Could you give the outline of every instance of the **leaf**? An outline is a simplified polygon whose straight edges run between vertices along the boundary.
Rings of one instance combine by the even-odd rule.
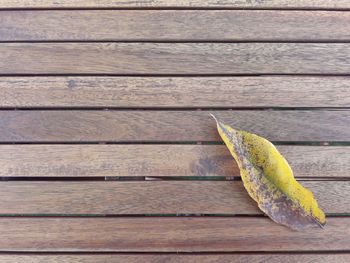
[[[245,188],[250,196],[257,202],[260,209],[276,222],[297,230],[307,227],[314,226],[318,226],[323,227],[326,221],[324,212],[319,208],[312,192],[305,188],[295,180],[292,170],[286,160],[278,151],[273,144],[264,138],[248,132],[236,130],[229,126],[219,121],[212,115],[217,123],[218,132],[236,161],[239,167],[242,180]]]

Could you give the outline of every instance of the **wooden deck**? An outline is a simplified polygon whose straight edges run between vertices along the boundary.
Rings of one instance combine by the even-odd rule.
[[[225,0],[154,0],[150,1],[68,0],[0,0],[0,262],[12,263],[75,262],[85,263],[120,262],[257,262],[328,262],[347,263],[350,259],[350,0],[245,1]],[[298,180],[313,191],[328,218],[326,228],[296,232],[276,224],[263,215],[246,193],[240,180],[238,167],[221,141],[209,113],[213,113],[232,126],[259,134],[274,142],[290,163]]]

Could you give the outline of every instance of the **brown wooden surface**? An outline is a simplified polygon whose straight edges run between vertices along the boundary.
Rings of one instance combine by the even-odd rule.
[[[0,74],[127,74],[156,74],[160,75],[175,74],[193,74],[197,75],[208,74],[350,74],[350,43],[344,43],[0,43]]]
[[[350,247],[350,161],[349,148],[350,98],[349,94],[350,58],[350,2],[346,0],[276,0],[219,0],[135,0],[75,0],[71,1],[33,0],[1,0],[0,6],[0,262],[263,262],[348,262]],[[261,135],[274,142],[290,163],[300,182],[314,192],[320,206],[328,214],[325,229],[316,228],[297,232],[276,224],[262,214],[243,188],[236,164],[221,141],[209,113],[214,113],[223,121],[235,127]]]
[[[100,254],[38,254],[8,254],[0,254],[0,261],[11,263],[25,262],[30,263],[45,263],[49,262],[58,263],[69,263],[73,262],[80,263],[104,263],[108,262],[113,263],[166,263],[174,263],[178,262],[193,263],[201,262],[202,263],[240,263],[244,262],[257,263],[267,262],[272,263],[278,263],[282,262],[287,263],[297,263],[295,262],[312,263],[317,262],[324,263],[331,262],[344,263],[348,263],[350,259],[350,255],[347,253],[338,253],[334,254],[330,253],[324,254],[318,254],[314,253],[310,254],[274,254],[268,253],[258,254],[260,253],[250,254],[235,253],[229,254],[213,254],[201,255],[181,254],[183,255],[175,254],[110,254],[106,253]]]
[[[20,145],[0,145],[0,176],[7,177],[54,177],[123,176],[165,177],[184,176],[223,176],[227,177],[239,176],[239,170],[234,160],[224,145]],[[290,164],[296,177],[333,178],[350,177],[350,146],[285,146],[281,145],[277,147]]]
[[[133,142],[196,141],[220,141],[213,118],[208,114],[213,113],[222,121],[236,128],[256,133],[273,141],[347,141],[350,135],[349,123],[350,119],[350,110],[321,110],[313,111],[307,110],[283,111],[263,111],[259,110],[243,111],[236,110],[228,111],[78,111],[66,111],[0,111],[0,142],[59,142],[68,141],[72,142],[89,141]]]
[[[178,252],[225,251],[318,251],[322,250],[333,251],[342,251],[348,249],[350,240],[350,217],[344,217],[328,218],[327,226],[323,229],[317,227],[303,231],[294,231],[273,222],[269,219],[264,217],[257,218],[251,217],[149,217],[137,218],[133,217],[97,218],[90,217],[84,218],[71,218],[1,217],[0,222],[0,251],[119,251],[147,251]]]
[[[2,0],[0,3],[0,7],[7,8],[67,8],[71,7],[78,8],[118,7],[125,8],[129,7],[133,8],[146,7],[178,7],[187,8],[198,7],[211,8],[209,7],[218,8],[285,8],[320,9],[318,8],[333,9],[350,9],[350,4],[348,0],[292,0],[294,1],[286,0],[223,0],[219,1],[207,0],[140,0],[135,1],[133,0],[116,0],[112,1],[108,0],[62,0],[58,1],[50,0]]]
[[[170,107],[175,108],[192,107],[348,107],[350,103],[350,96],[348,96],[350,81],[350,77],[330,77],[286,76],[282,77],[276,76],[267,76],[265,77],[4,77],[0,78],[0,107],[7,107],[142,107]]]
[[[223,214],[256,215],[261,213],[246,192],[241,181],[152,181],[118,182],[27,182],[0,182],[0,197],[0,214],[100,214],[105,215],[180,214]],[[350,202],[350,181],[307,181],[301,183],[313,192],[321,208],[327,213],[345,214],[349,212]]]
[[[348,27],[350,23],[350,13],[346,12],[309,11],[229,10],[123,10],[67,10],[51,11],[0,11],[0,41],[51,40],[112,40],[117,41],[178,40],[197,41],[201,40],[210,41],[248,41],[256,40],[265,41],[290,41],[311,40],[315,41],[336,40],[350,40],[350,33]]]

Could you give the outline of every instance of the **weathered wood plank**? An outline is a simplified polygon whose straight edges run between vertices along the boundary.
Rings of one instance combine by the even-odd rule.
[[[189,217],[185,218],[163,217],[144,217],[88,218],[31,218],[1,217],[0,222],[0,251],[126,251],[193,252],[200,251],[295,251],[342,251],[349,250],[350,238],[350,217],[329,218],[325,229],[315,228],[299,232],[290,230],[273,222],[269,218],[237,217]]]
[[[49,262],[56,263],[69,263],[73,262],[80,263],[104,263],[108,262],[113,263],[145,263],[164,262],[173,263],[178,262],[195,263],[199,262],[204,263],[215,263],[219,262],[228,263],[240,263],[244,262],[257,263],[265,262],[274,263],[278,263],[282,262],[287,263],[293,263],[297,262],[312,263],[316,262],[325,263],[331,262],[344,263],[348,263],[350,260],[350,254],[346,253],[340,253],[334,254],[330,253],[314,254],[309,253],[307,254],[279,254],[265,253],[261,254],[257,253],[251,254],[242,254],[238,253],[230,254],[209,254],[203,255],[197,254],[193,255],[189,254],[130,254],[110,254],[106,253],[100,254],[80,254],[66,254],[62,253],[58,254],[53,253],[49,254],[27,254],[23,253],[19,254],[13,253],[14,254],[9,253],[5,254],[0,254],[0,262],[13,263],[23,262],[30,263],[45,263]]]
[[[221,141],[218,135],[215,124],[209,113],[215,113],[219,119],[234,127],[256,133],[273,141],[347,141],[350,137],[349,123],[350,119],[350,111],[344,110],[320,110],[314,111],[306,110],[288,111],[284,110],[280,111],[244,111],[235,110],[231,111],[0,111],[0,142],[59,142],[68,141],[72,142],[87,141],[135,142],[194,141]]]
[[[350,43],[344,43],[0,43],[0,74],[126,74],[157,74],[161,75],[172,74],[193,74],[197,75],[206,74],[350,74]]]
[[[187,8],[185,7],[224,8],[300,8],[304,9],[313,8],[320,9],[324,8],[329,9],[335,8],[336,9],[346,9],[350,8],[350,3],[346,0],[295,0],[291,1],[287,0],[223,0],[219,1],[207,0],[151,0],[153,1],[145,0],[116,0],[112,1],[108,0],[62,0],[58,1],[50,0],[1,0],[0,7],[5,8],[67,8],[71,7],[76,8],[93,8],[104,7],[108,8],[115,7],[128,8],[151,7],[180,7]]]
[[[230,176],[239,175],[238,167],[224,146],[214,145],[19,145],[0,145],[0,176],[71,176],[75,177],[82,176],[144,176],[148,177],[163,176]],[[305,163],[301,164],[306,175],[308,172],[306,166],[307,160],[312,161],[307,167],[317,168],[327,157],[319,152],[327,153],[328,148],[317,148],[317,156],[325,156],[322,160],[311,154],[304,158]],[[341,160],[340,156],[347,157],[348,147],[334,149],[330,162],[322,167],[337,166],[332,162]],[[295,159],[293,152],[305,153],[313,151],[307,148],[299,150],[282,146],[285,152],[293,156],[288,159]],[[343,159],[345,163],[338,168],[346,167],[347,161]],[[318,169],[322,176],[327,176],[327,172],[323,173]],[[347,174],[346,170],[341,174]]]
[[[59,40],[71,41],[82,40],[145,41],[151,40],[174,41],[184,40],[189,41],[257,41],[298,41],[315,40],[319,41],[342,40],[350,40],[350,34],[348,28],[350,21],[350,12],[304,11],[233,10],[109,10],[39,11],[0,11],[0,41]]]
[[[179,107],[344,107],[348,107],[350,103],[349,89],[350,83],[350,77],[270,77],[263,77],[123,77],[4,77],[0,78],[0,107],[170,107],[174,108]]]
[[[82,214],[122,215],[159,214],[205,214],[256,215],[261,213],[254,202],[248,195],[240,181],[154,181],[122,182],[111,181],[107,182],[45,182],[12,181],[0,183],[0,214],[67,214],[71,215]],[[301,183],[313,192],[321,208],[327,213],[345,214],[350,213],[350,181],[306,181]]]
[[[0,145],[0,176],[7,177],[35,177],[39,176],[50,177],[61,177],[116,176],[143,176],[148,177],[167,176],[239,176],[239,169],[225,146],[221,145]],[[276,146],[290,163],[296,177],[350,177],[350,147],[314,146]]]

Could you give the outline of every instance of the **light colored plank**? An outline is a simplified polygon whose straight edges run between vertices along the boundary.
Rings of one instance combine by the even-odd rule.
[[[73,41],[84,40],[145,41],[149,40],[176,41],[182,40],[191,41],[209,40],[222,41],[271,41],[284,41],[315,40],[319,41],[342,40],[350,40],[350,34],[348,28],[350,21],[350,12],[304,11],[230,10],[108,10],[36,11],[0,11],[0,41],[57,40]]]
[[[90,8],[97,7],[129,7],[133,8],[144,7],[210,7],[219,8],[217,7],[227,8],[304,8],[323,8],[330,9],[334,8],[339,9],[343,8],[345,9],[350,8],[350,4],[348,0],[295,0],[291,1],[287,0],[223,0],[219,1],[209,0],[151,0],[153,1],[145,0],[116,0],[112,1],[108,0],[62,0],[58,1],[50,0],[1,0],[0,7],[5,8],[67,8],[71,7],[78,8],[82,8],[86,7]]]
[[[329,218],[325,229],[315,228],[297,232],[275,223],[268,218],[240,217],[188,217],[184,218],[178,217],[144,217],[88,218],[25,218],[1,217],[0,222],[0,251],[119,251],[146,251],[172,252],[233,251],[343,251],[349,250],[350,238],[350,217]]]
[[[47,182],[9,181],[11,182],[0,182],[0,214],[67,214],[71,215],[82,214],[118,215],[165,214],[213,214],[244,215],[256,215],[261,213],[256,204],[247,194],[241,181],[149,181],[127,182]],[[321,208],[327,213],[345,214],[350,213],[350,181],[308,181],[301,183],[313,192]]]
[[[35,177],[39,176],[50,177],[61,177],[116,176],[138,176],[153,177],[162,176],[166,177],[177,176],[223,176],[227,177],[234,176],[239,176],[239,169],[225,146],[221,145],[0,145],[0,176],[7,177]],[[276,146],[286,158],[292,167],[296,177],[350,177],[350,147],[312,146]]]
[[[264,77],[124,77],[4,77],[0,78],[0,107],[7,107],[344,107],[348,107],[350,103],[349,89],[350,83],[350,77],[269,77]]]
[[[158,74],[162,75],[173,74],[300,74],[350,74],[350,43],[344,43],[0,43],[0,74],[145,74]]]
[[[59,142],[68,141],[72,142],[87,141],[136,142],[154,142],[175,141],[179,142],[190,141],[221,141],[217,132],[215,123],[208,113],[213,113],[224,122],[238,129],[246,130],[260,135],[272,141],[347,141],[350,137],[350,131],[348,123],[350,122],[350,111],[344,110],[320,110],[314,111],[306,110],[288,111],[284,110],[280,111],[240,111],[236,110],[228,111],[72,111],[67,110],[63,111],[0,111],[0,142]]]
[[[348,263],[350,260],[350,254],[346,253],[339,253],[335,254],[329,253],[315,254],[317,253],[309,254],[279,254],[264,253],[262,254],[242,254],[238,253],[230,254],[210,254],[202,255],[198,254],[194,255],[188,254],[140,254],[110,254],[106,253],[100,254],[55,254],[53,253],[49,255],[45,254],[10,254],[0,254],[0,262],[13,263],[23,262],[30,263],[45,263],[49,262],[54,263],[70,263],[74,262],[79,263],[104,263],[108,262],[113,263],[152,263],[156,262],[161,263],[176,263],[180,262],[191,263],[215,263],[219,262],[224,263],[240,263],[244,262],[257,263],[265,262],[274,263],[278,263],[282,262],[287,263],[295,263],[297,262],[312,263],[316,262],[323,263],[335,262],[340,263]]]
[[[238,175],[238,168],[225,146],[209,145],[0,145],[0,176],[70,176],[74,177],[81,176],[144,176],[148,177],[161,176],[231,176]],[[341,156],[348,151],[349,147],[333,151],[334,160],[340,160],[335,156]],[[317,167],[319,163],[313,160],[313,168]],[[285,152],[295,152],[293,150],[286,148]],[[301,153],[307,151],[308,149],[301,149]],[[347,167],[345,163],[339,168]],[[333,157],[330,165],[332,168]],[[314,156],[310,158],[315,158],[323,162]],[[304,158],[306,163],[308,158]],[[322,151],[319,147],[318,150]]]

